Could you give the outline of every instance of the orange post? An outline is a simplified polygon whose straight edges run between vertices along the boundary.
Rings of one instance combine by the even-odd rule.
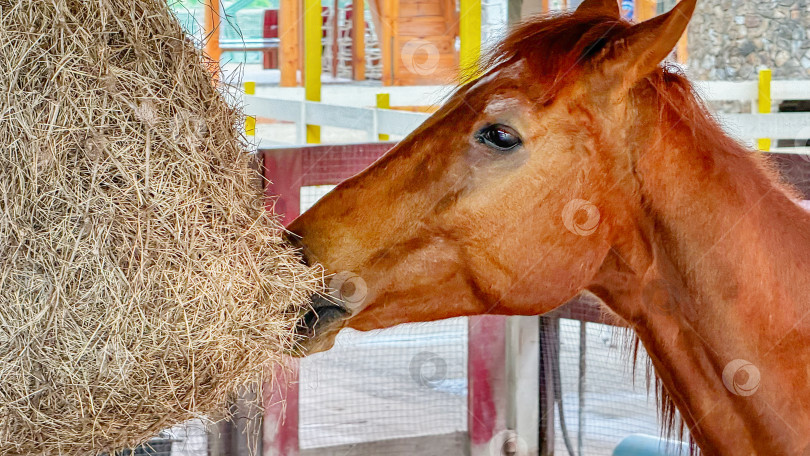
[[[204,29],[206,37],[205,52],[214,62],[219,63],[222,52],[220,48],[219,38],[220,24],[220,0],[206,0],[204,12]]]
[[[300,57],[301,51],[301,34],[302,32],[300,24],[301,12],[301,0],[280,0],[279,26],[280,52],[280,85],[283,87],[293,87],[298,85],[298,71],[302,64]]]
[[[364,0],[353,0],[352,25],[352,54],[353,80],[365,80],[365,40],[364,42],[365,27]]]
[[[382,66],[382,85],[387,86],[395,84],[396,68],[399,64],[400,57],[398,49],[395,49],[396,33],[395,27],[397,22],[396,5],[397,0],[380,0],[380,23],[381,30],[379,31]]]

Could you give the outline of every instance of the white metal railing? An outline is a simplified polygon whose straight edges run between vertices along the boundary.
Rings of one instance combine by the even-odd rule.
[[[407,135],[428,118],[430,114],[385,109],[353,107],[320,103],[308,101],[299,101],[265,98],[252,95],[243,95],[244,112],[250,116],[261,117],[296,123],[296,143],[303,144],[305,140],[305,124],[336,127],[365,131],[369,141],[376,141],[380,134],[398,135],[403,136]]]
[[[367,141],[376,141],[380,134],[406,136],[426,119],[430,114],[386,109],[353,107],[306,101],[266,98],[253,95],[243,95],[244,113],[254,116],[296,123],[296,143],[305,144],[305,124],[336,127],[365,131]],[[760,87],[757,81],[730,82],[726,81],[699,81],[695,83],[696,91],[707,101],[739,101],[752,104],[752,113],[740,114],[716,113],[718,120],[731,135],[747,142],[752,142],[757,138],[801,139],[810,138],[810,113],[788,113],[758,114],[756,109],[760,94]],[[772,82],[770,86],[770,98],[777,100],[810,100],[810,80],[785,80]]]

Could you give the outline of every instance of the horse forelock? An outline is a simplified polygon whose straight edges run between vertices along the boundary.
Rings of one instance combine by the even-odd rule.
[[[482,73],[492,73],[524,61],[526,66],[525,78],[534,85],[542,86],[548,98],[552,98],[566,83],[575,79],[590,60],[596,54],[622,32],[631,26],[629,22],[597,14],[567,12],[562,14],[540,15],[531,18],[515,27],[500,43],[492,48],[480,64]]]

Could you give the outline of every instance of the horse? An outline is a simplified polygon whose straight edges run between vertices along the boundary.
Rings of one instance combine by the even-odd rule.
[[[341,327],[369,330],[398,324],[481,314],[538,315],[551,311],[584,291],[596,295],[610,312],[632,329],[647,351],[665,396],[661,403],[671,422],[674,405],[700,451],[708,455],[810,455],[810,295],[810,215],[798,205],[796,192],[781,182],[769,161],[725,134],[679,69],[663,63],[688,25],[697,0],[681,0],[670,12],[634,25],[621,19],[615,0],[587,0],[573,12],[541,17],[517,26],[479,67],[478,77],[461,85],[432,117],[367,169],[339,185],[288,227],[290,241],[300,248],[305,260],[355,288],[343,300],[341,292],[315,296],[298,329],[307,353],[328,349]]]

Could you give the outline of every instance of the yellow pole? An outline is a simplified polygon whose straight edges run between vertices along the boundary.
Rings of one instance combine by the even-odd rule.
[[[481,0],[460,0],[460,23],[459,27],[460,45],[460,78],[462,82],[467,82],[476,78],[478,71],[477,66],[481,52]]]
[[[771,112],[771,81],[772,73],[770,69],[763,69],[759,71],[758,96],[758,113],[763,114],[767,114]],[[757,146],[759,150],[766,151],[770,151],[771,142],[771,138],[759,138],[757,141]]]
[[[376,107],[380,109],[390,109],[390,93],[378,93],[376,96]],[[388,141],[391,137],[387,134],[378,134],[378,139],[381,141]]]
[[[321,63],[322,41],[322,13],[321,0],[304,0],[304,17],[305,65],[305,100],[319,102],[321,101]],[[320,126],[306,124],[306,143],[320,143]]]
[[[256,118],[253,116],[246,116],[245,121],[245,130],[247,136],[255,136],[256,122]],[[246,95],[255,95],[256,83],[252,81],[244,82],[244,90]]]

